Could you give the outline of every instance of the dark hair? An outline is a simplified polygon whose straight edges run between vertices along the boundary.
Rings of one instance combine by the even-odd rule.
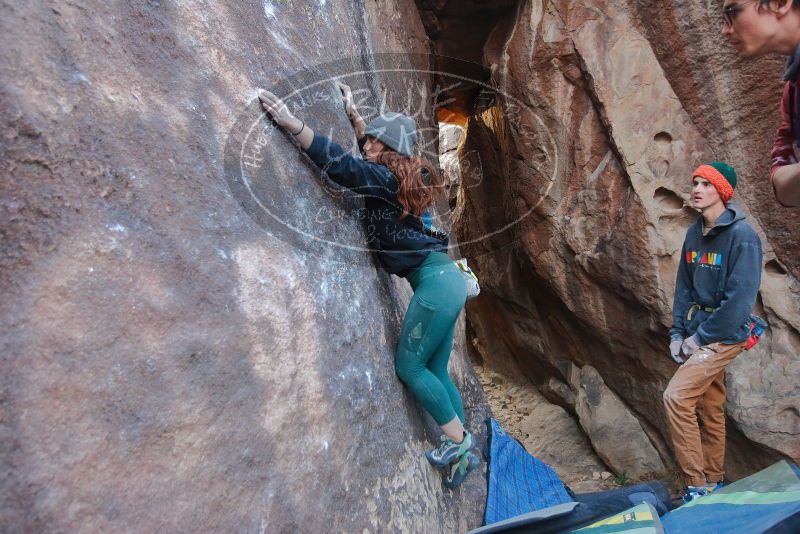
[[[420,157],[408,157],[397,152],[387,146],[376,158],[377,163],[384,165],[394,174],[398,182],[397,198],[403,210],[402,219],[410,214],[419,218],[428,206],[443,195],[444,191],[440,175],[434,167]]]

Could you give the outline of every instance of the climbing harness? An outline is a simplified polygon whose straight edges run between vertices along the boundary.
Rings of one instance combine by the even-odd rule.
[[[687,315],[687,320],[691,321],[693,316],[696,311],[700,310],[704,311],[708,313],[712,313],[716,311],[716,308],[706,307],[696,303],[693,303],[689,309]]]

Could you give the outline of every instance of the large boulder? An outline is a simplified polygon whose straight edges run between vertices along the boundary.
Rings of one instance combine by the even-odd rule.
[[[470,118],[461,147],[461,163],[482,171],[478,177],[461,177],[465,187],[456,209],[462,252],[473,260],[485,291],[467,307],[473,330],[493,336],[490,364],[502,368],[504,359],[518,364],[532,381],[545,387],[553,377],[565,383],[568,364],[594,367],[606,385],[628,405],[665,461],[670,461],[670,442],[660,395],[676,368],[666,349],[675,276],[684,232],[697,215],[687,204],[691,169],[704,161],[726,159],[739,169],[742,185],[737,191],[738,202],[751,213],[749,221],[762,238],[765,253],[763,283],[755,311],[767,317],[772,328],[761,344],[728,367],[729,476],[736,479],[780,458],[800,459],[800,388],[797,384],[800,304],[796,248],[767,186],[769,124],[777,125],[780,68],[770,62],[740,71],[713,35],[719,30],[718,11],[697,5],[673,6],[662,3],[651,13],[634,3],[589,0],[566,3],[533,1],[520,3],[513,24],[499,23],[484,47],[484,59],[497,89],[493,105]],[[761,98],[745,94],[759,80]],[[701,36],[703,47],[695,46],[695,36]]]
[[[571,385],[575,393],[575,410],[581,425],[601,459],[619,476],[637,480],[663,475],[665,468],[655,448],[649,440],[640,423],[623,402],[604,383],[602,376],[589,364],[580,369],[574,369]]]
[[[284,2],[3,2],[0,23],[0,236],[0,326],[0,442],[3,476],[0,516],[4,531],[392,532],[464,531],[480,524],[486,478],[477,472],[457,491],[447,491],[422,454],[438,437],[437,429],[394,376],[393,353],[410,289],[407,283],[381,271],[366,249],[357,200],[330,185],[282,132],[268,126],[253,99],[258,88],[288,89],[286,81],[318,84],[294,101],[299,117],[349,147],[354,140],[330,75],[359,72],[346,80],[374,100],[401,98],[413,87],[429,87],[430,78],[411,72],[400,78],[381,71],[380,52],[403,52],[390,62],[392,67],[420,67],[407,53],[427,53],[426,39],[413,1],[288,3]],[[452,370],[465,398],[472,429],[481,432],[488,411],[478,382],[464,359],[463,322],[459,326]],[[429,115],[417,117],[421,126],[436,130]]]
[[[596,491],[608,489],[609,483],[594,476],[606,471],[607,467],[596,454],[586,434],[569,412],[560,406],[551,403],[528,381],[520,374],[509,376],[486,367],[477,366],[478,373],[495,417],[505,429],[523,444],[527,451],[553,468],[566,485],[577,493]]]

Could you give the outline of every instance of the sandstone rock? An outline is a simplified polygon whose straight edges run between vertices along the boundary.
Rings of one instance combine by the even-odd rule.
[[[603,379],[595,369],[587,365],[582,368],[576,381],[572,386],[577,391],[575,408],[581,425],[592,443],[594,449],[602,460],[617,474],[626,474],[633,479],[642,479],[663,474],[664,466],[656,450],[650,442],[637,419],[633,416],[622,401],[603,383]],[[604,480],[609,477],[603,476]]]
[[[596,368],[609,388],[634,410],[656,449],[668,460],[670,443],[661,401],[662,393],[675,368],[667,356],[666,337],[679,251],[685,230],[696,216],[687,204],[690,171],[699,163],[727,155],[752,185],[738,189],[738,202],[758,216],[749,219],[765,245],[765,273],[758,308],[771,323],[771,332],[758,348],[742,356],[729,370],[729,477],[738,479],[783,456],[799,461],[800,389],[795,380],[800,318],[797,254],[779,210],[758,181],[767,165],[767,124],[765,90],[741,97],[760,80],[780,77],[754,68],[740,72],[709,31],[711,7],[682,6],[673,13],[667,4],[645,3],[663,16],[651,16],[639,4],[588,0],[568,3],[523,2],[510,31],[496,33],[507,38],[485,43],[485,55],[497,89],[495,106],[469,119],[460,162],[474,167],[475,153],[480,157],[481,183],[459,198],[457,226],[464,256],[473,257],[485,291],[468,309],[473,329],[497,336],[489,365],[503,367],[502,360],[514,361],[533,382],[542,385],[554,376],[564,381],[562,362]],[[693,44],[693,35],[703,35],[701,44]],[[732,94],[723,90],[743,81]]]
[[[448,196],[454,201],[461,181],[461,170],[457,148],[463,133],[463,128],[456,125],[444,124],[440,127],[439,134],[439,164],[449,190]]]
[[[572,365],[564,368],[569,385],[553,377],[541,387],[546,397],[557,399],[558,404],[564,406],[577,417],[580,424],[591,442],[593,449],[603,462],[619,474],[625,473],[632,478],[643,478],[647,475],[661,475],[665,469],[658,452],[653,446],[641,425],[622,400],[604,385],[602,378],[595,369],[588,365],[582,368]]]
[[[442,100],[447,108],[463,111],[472,111],[480,106],[478,95],[483,89],[478,82],[488,79],[489,72],[481,62],[485,52],[484,42],[493,40],[498,23],[512,18],[517,8],[515,0],[426,0],[418,2],[425,31],[433,40],[435,66],[437,70],[458,75],[460,81],[456,83],[449,77],[435,76],[436,84],[444,88]]]
[[[783,88],[782,77],[784,58],[777,56],[762,57],[755,60],[745,60],[717,33],[721,26],[720,5],[713,3],[690,2],[672,5],[656,0],[627,1],[632,23],[649,42],[676,95],[716,157],[733,163],[742,179],[737,186],[739,194],[746,196],[748,206],[763,226],[777,255],[796,279],[800,274],[800,253],[794,231],[800,221],[800,211],[782,207],[774,201],[773,194],[768,184],[769,152],[779,120],[778,102]]]
[[[562,479],[573,491],[580,492],[600,491],[609,487],[597,478],[592,477],[593,472],[605,471],[606,467],[594,451],[586,436],[573,418],[561,407],[548,403],[533,385],[511,379],[500,380],[497,372],[478,366],[478,374],[484,386],[488,400],[494,415],[509,433],[520,441],[529,452],[552,467]]]
[[[574,491],[579,492],[601,491],[607,487],[602,484],[590,484],[588,475],[595,469],[607,469],[606,465],[593,448],[583,431],[567,411],[560,407],[546,402],[541,396],[537,402],[531,404],[531,413],[519,422],[519,430],[525,438],[521,440],[529,452],[554,468],[563,481]]]
[[[573,410],[576,403],[576,394],[568,385],[557,378],[551,376],[547,382],[539,387],[546,398],[560,405],[565,405],[571,407]]]
[[[446,154],[457,149],[464,132],[463,128],[457,125],[449,124],[443,124],[439,130],[439,150],[440,154]]]
[[[269,129],[256,171],[232,179],[223,148],[233,147],[261,115],[253,101],[255,91],[290,80],[320,81],[296,110],[311,125],[348,146],[354,141],[330,77],[325,62],[374,72],[384,51],[427,52],[426,40],[413,2],[265,2],[4,3],[0,29],[0,225],[3,243],[0,258],[0,442],[2,469],[0,521],[7,532],[328,532],[465,531],[480,524],[486,479],[477,472],[458,491],[447,491],[422,455],[439,434],[395,377],[391,359],[410,290],[407,284],[378,270],[365,245],[356,201],[324,181],[284,134]],[[460,323],[452,370],[464,395],[472,429],[480,433],[489,408],[464,356],[464,326]],[[429,78],[397,78],[375,72],[351,82],[378,100],[384,88],[395,104],[412,87],[428,87]],[[437,125],[419,116],[429,142]],[[413,65],[404,55],[393,67]],[[315,240],[292,229],[313,230]]]

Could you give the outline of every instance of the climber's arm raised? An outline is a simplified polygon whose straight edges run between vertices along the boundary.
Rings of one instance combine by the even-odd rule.
[[[303,150],[308,150],[312,143],[314,138],[314,133],[312,129],[301,120],[295,117],[289,110],[285,103],[272,93],[268,91],[262,91],[259,96],[263,109],[268,113],[277,124],[285,129],[297,139],[300,145]]]
[[[387,174],[383,167],[354,156],[332,140],[315,132],[301,120],[294,117],[285,104],[271,92],[263,91],[259,96],[263,107],[276,123],[295,136],[301,147],[315,164],[323,170],[335,182],[360,194],[374,196],[385,197],[396,184],[393,180],[387,180]]]
[[[366,123],[360,114],[355,104],[352,92],[350,87],[340,82],[337,82],[337,86],[340,90],[345,107],[345,110],[355,131],[356,137],[359,141],[359,146],[362,146],[365,135]]]

